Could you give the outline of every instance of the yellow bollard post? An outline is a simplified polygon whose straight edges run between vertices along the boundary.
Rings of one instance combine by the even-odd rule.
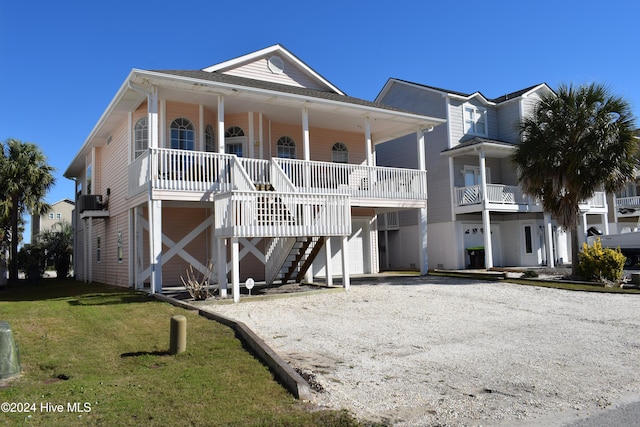
[[[186,350],[187,330],[186,325],[187,327],[186,317],[183,315],[175,315],[171,317],[170,332],[170,354],[176,354],[184,352]]]

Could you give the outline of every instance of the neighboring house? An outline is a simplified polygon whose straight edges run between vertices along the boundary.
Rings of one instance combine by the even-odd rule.
[[[51,205],[51,209],[46,213],[40,216],[32,216],[31,221],[31,241],[33,242],[40,232],[51,228],[56,224],[65,221],[72,225],[73,212],[75,205],[74,201],[66,198]]]
[[[610,205],[615,208],[610,210],[609,221],[613,224],[610,228],[610,233],[621,233],[640,230],[640,167],[637,167],[635,179],[626,185],[624,189],[611,196]],[[640,149],[640,130],[636,130],[635,134]]]
[[[220,294],[226,296],[228,280],[233,284],[235,299],[240,282],[250,278],[271,283],[292,279],[341,276],[345,287],[349,286],[349,274],[378,272],[376,213],[383,209],[409,208],[415,211],[426,211],[426,170],[376,167],[373,146],[410,134],[416,158],[423,145],[424,131],[445,121],[348,96],[279,44],[200,70],[131,71],[64,174],[77,182],[75,273],[78,279],[141,288],[148,283],[152,292],[161,292],[163,286],[179,285],[189,265],[204,274],[210,261],[214,261],[214,281],[220,282]]]
[[[552,89],[543,83],[492,100],[481,93],[466,94],[390,78],[376,98],[376,102],[447,120],[447,126],[439,126],[426,135],[426,160],[428,175],[428,255],[430,268],[456,269],[478,267],[555,265],[570,262],[571,252],[569,234],[558,227],[553,219],[543,214],[540,204],[524,195],[518,185],[517,172],[510,160],[516,146],[521,140],[518,125],[525,116],[531,113],[541,95],[551,93]],[[381,268],[413,268],[419,260],[414,253],[405,249],[417,233],[417,216],[413,212],[401,211],[397,214],[388,213],[379,217]],[[401,138],[376,147],[377,164],[398,167],[416,167],[417,161],[413,153],[407,149],[411,146],[411,139]],[[604,192],[597,192],[593,199],[581,204],[582,228],[585,232],[591,226],[608,229],[608,205]]]

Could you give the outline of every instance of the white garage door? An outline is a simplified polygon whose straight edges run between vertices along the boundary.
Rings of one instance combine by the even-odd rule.
[[[352,219],[352,233],[348,240],[349,262],[349,274],[359,274],[368,273],[370,270],[368,243],[368,220],[362,219]],[[332,257],[332,269],[334,277],[342,274],[342,262],[340,253],[342,237],[331,237]],[[325,251],[322,250],[314,263],[314,274],[321,277],[326,276],[325,266]]]

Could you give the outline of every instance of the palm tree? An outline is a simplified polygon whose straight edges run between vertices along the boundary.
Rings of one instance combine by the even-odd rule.
[[[524,119],[520,126],[523,142],[517,146],[513,159],[519,174],[519,183],[525,193],[539,199],[545,212],[550,213],[563,228],[571,231],[572,269],[576,272],[579,251],[577,226],[580,211],[579,203],[591,198],[596,191],[615,192],[632,178],[636,161],[636,143],[633,136],[634,120],[629,103],[625,99],[612,95],[607,87],[593,83],[575,88],[571,85],[561,85],[556,93],[541,97],[531,116]]]
[[[73,230],[71,224],[67,221],[62,221],[54,224],[50,229],[44,230],[39,237],[42,242],[43,246],[47,251],[47,256],[53,259],[58,280],[66,278],[69,272],[73,250]]]
[[[9,280],[13,281],[17,280],[18,275],[17,258],[19,238],[18,227],[23,214],[27,211],[33,215],[40,215],[50,210],[50,206],[43,200],[48,190],[53,186],[55,179],[52,174],[54,168],[48,165],[44,155],[36,144],[9,138],[4,144],[0,143],[1,152],[0,167],[0,179],[2,186],[0,192],[4,197],[0,205],[1,212],[0,216],[6,215],[10,216],[11,228],[11,238]]]

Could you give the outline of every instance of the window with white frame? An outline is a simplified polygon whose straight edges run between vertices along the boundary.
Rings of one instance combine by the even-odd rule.
[[[54,219],[54,214],[55,213],[51,212],[49,214],[49,219],[52,220]]]
[[[464,123],[464,128],[465,134],[469,134],[483,136],[487,136],[487,128],[486,117],[487,109],[467,103],[463,105]]]
[[[141,155],[147,150],[148,146],[148,117],[143,117],[137,121],[134,127],[134,158],[137,158]]]
[[[194,150],[195,142],[195,129],[193,124],[186,118],[178,118],[173,121],[170,126],[171,138],[171,148],[173,149]]]
[[[244,135],[243,129],[237,126],[230,126],[225,132],[225,153],[229,154],[233,154],[239,157],[243,157],[243,149],[245,140]]]
[[[481,185],[481,174],[480,167],[474,166],[465,166],[462,172],[464,179],[464,186],[467,187],[477,185]],[[490,172],[490,168],[486,167],[485,169],[486,181],[487,183],[491,183]]]
[[[332,162],[337,163],[348,163],[348,150],[345,144],[341,142],[336,142],[332,148]]]
[[[294,159],[296,158],[296,150],[295,143],[293,139],[287,136],[283,136],[278,139],[277,144],[277,157],[281,158]]]

